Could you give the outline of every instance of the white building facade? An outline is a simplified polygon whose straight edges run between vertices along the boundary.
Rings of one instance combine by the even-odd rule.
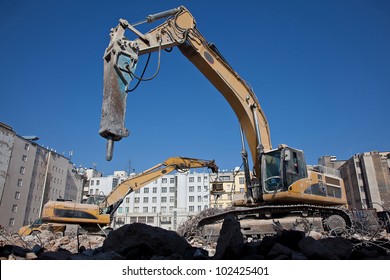
[[[128,195],[118,209],[115,215],[113,225],[115,229],[123,225],[138,222],[160,227],[170,230],[176,230],[178,226],[190,217],[197,214],[201,211],[209,208],[210,202],[210,177],[208,172],[193,172],[179,173],[166,175],[156,180],[135,192]]]

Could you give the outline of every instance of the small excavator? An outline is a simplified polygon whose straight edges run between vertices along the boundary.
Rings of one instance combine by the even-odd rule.
[[[41,218],[34,222],[33,224],[22,227],[19,231],[19,235],[24,236],[34,233],[38,233],[46,229],[58,233],[64,233],[69,228],[80,227],[85,231],[93,233],[102,231],[107,232],[111,230],[110,225],[113,219],[114,214],[123,201],[125,197],[134,191],[138,190],[157,179],[174,171],[183,172],[196,168],[209,168],[212,173],[218,173],[218,168],[214,160],[205,160],[193,158],[181,157],[172,157],[136,175],[125,180],[113,189],[102,201],[97,204],[83,203],[77,203],[70,201],[61,200],[48,202],[44,205]]]

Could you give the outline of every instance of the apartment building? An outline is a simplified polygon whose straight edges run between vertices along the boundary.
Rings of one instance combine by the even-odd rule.
[[[190,217],[209,207],[210,203],[210,192],[209,188],[210,176],[206,171],[202,172],[194,172],[179,173],[166,175],[150,183],[144,187],[130,194],[126,197],[116,213],[113,226],[116,228],[126,224],[138,222],[160,227],[170,230],[175,230],[179,225]]]
[[[386,152],[370,151],[372,152],[367,152],[356,154],[347,160],[338,160],[333,156],[323,156],[317,162],[322,165],[338,169],[345,185],[348,205],[350,209],[361,209],[374,208],[379,212],[390,209],[390,152]]]
[[[378,211],[383,211],[386,209],[390,209],[390,152],[384,152],[372,151],[354,155],[339,168],[346,187],[347,198],[349,207],[356,209],[374,208]]]
[[[20,136],[8,125],[0,123],[0,205],[0,224],[12,231],[16,231],[22,226],[30,223],[39,218],[43,206],[47,201],[59,199],[80,198],[84,177],[79,175],[71,162],[65,156],[61,155],[50,149],[41,146],[36,143],[36,137],[24,137]]]
[[[218,177],[213,176],[211,179],[210,202],[210,207],[215,208],[220,208],[222,209],[227,208],[233,205],[234,201],[243,200],[245,196],[246,185],[245,182],[244,172],[237,169],[234,171],[225,171],[219,172]]]

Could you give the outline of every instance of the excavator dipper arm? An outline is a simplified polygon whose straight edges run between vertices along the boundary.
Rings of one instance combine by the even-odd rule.
[[[114,214],[116,210],[120,205],[125,197],[132,192],[141,188],[153,181],[176,170],[177,171],[187,171],[194,168],[209,168],[214,173],[218,173],[218,168],[214,160],[205,160],[193,158],[179,157],[172,157],[156,165],[135,176],[128,179],[119,184],[116,188],[115,187],[103,202],[98,207],[107,214]]]

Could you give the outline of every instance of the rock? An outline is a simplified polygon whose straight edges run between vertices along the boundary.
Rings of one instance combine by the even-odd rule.
[[[170,256],[175,254],[191,259],[187,252],[192,248],[186,240],[175,232],[152,226],[140,223],[134,223],[132,224],[123,226],[116,230],[111,232],[108,237],[104,240],[102,248],[103,252],[115,251],[120,254],[124,253],[130,256],[134,256],[134,250],[139,250],[139,248],[147,249],[147,255]],[[145,254],[143,254],[144,258]]]
[[[299,241],[298,245],[302,253],[310,260],[331,260],[338,259],[328,248],[323,245],[318,241],[311,237],[306,237]]]
[[[50,251],[39,254],[38,257],[41,260],[67,260],[71,259],[72,255],[72,253],[66,250],[61,250],[54,252]]]
[[[305,233],[303,231],[289,230],[283,230],[279,236],[277,236],[276,241],[281,244],[293,250],[299,250],[299,246],[298,245],[300,241],[301,240],[305,237]]]
[[[310,231],[307,236],[309,236],[315,239],[315,240],[319,240],[324,237],[323,234],[319,233],[321,232],[314,231]]]
[[[99,252],[95,254],[89,255],[91,254],[79,254],[73,255],[69,258],[72,260],[124,260],[123,256],[120,255],[115,252],[111,251],[112,252]]]
[[[33,252],[27,252],[25,257],[27,260],[31,260],[36,259],[38,258],[36,254]]]
[[[282,254],[284,256],[283,258],[291,259],[293,252],[293,250],[279,243],[275,243],[271,250],[270,251],[267,256],[267,259],[281,259],[279,258]]]
[[[270,251],[274,245],[277,241],[277,240],[276,236],[265,236],[260,243],[257,249],[258,253],[263,256],[267,256]]]
[[[351,242],[343,238],[339,237],[334,237],[336,238],[328,237],[330,238],[326,238],[318,240],[318,242],[328,249],[331,252],[339,259],[344,260],[348,259],[351,254],[353,250],[353,246]]]
[[[227,215],[224,220],[220,233],[217,243],[216,252],[213,258],[221,260],[222,259],[239,259],[242,253],[244,242],[243,235],[242,235],[239,222],[234,215]]]

